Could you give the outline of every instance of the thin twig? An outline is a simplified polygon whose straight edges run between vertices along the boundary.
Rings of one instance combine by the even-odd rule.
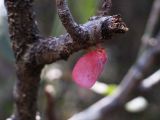
[[[153,4],[150,14],[149,19],[148,19],[145,31],[143,37],[142,37],[144,40],[149,38],[149,39],[153,37],[153,33],[155,29],[155,27],[158,21],[158,19],[160,16],[160,0],[155,0],[153,3]]]
[[[109,15],[109,14],[111,10],[112,4],[112,0],[101,0],[100,5],[99,12],[98,10],[98,15],[105,16]]]
[[[71,36],[73,38],[75,38],[75,35],[77,40],[77,37],[82,38],[81,36],[85,37],[86,39],[87,34],[85,30],[86,29],[84,29],[75,22],[69,9],[67,4],[66,0],[56,0],[58,13],[60,19],[62,23],[67,31]]]
[[[160,70],[157,71],[149,77],[145,79],[142,83],[140,87],[140,91],[148,91],[154,88],[155,88],[155,87],[160,85]]]

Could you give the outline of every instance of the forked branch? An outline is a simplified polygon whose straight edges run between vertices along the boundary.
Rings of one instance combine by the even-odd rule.
[[[123,21],[122,22],[121,16],[117,15],[111,16],[96,16],[92,17],[89,21],[82,25],[78,25],[74,20],[72,16],[65,0],[57,0],[57,8],[60,19],[62,23],[66,29],[67,33],[58,37],[51,37],[45,38],[40,35],[35,19],[35,14],[33,10],[33,0],[5,0],[5,4],[7,9],[10,37],[12,46],[16,59],[16,68],[18,79],[17,84],[15,88],[14,95],[16,102],[16,112],[13,119],[16,120],[36,120],[37,104],[37,97],[39,85],[40,78],[40,74],[41,70],[45,64],[48,64],[62,59],[66,59],[73,53],[79,50],[93,46],[99,43],[104,42],[110,40],[113,35],[117,33],[125,33],[128,29]]]

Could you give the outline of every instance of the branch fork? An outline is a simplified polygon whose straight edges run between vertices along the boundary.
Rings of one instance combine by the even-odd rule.
[[[37,97],[39,85],[40,78],[40,74],[41,70],[45,64],[49,64],[62,59],[66,59],[73,53],[79,50],[110,40],[113,34],[120,33],[124,33],[128,31],[127,27],[119,15],[110,16],[106,16],[106,13],[102,15],[96,16],[84,24],[82,25],[77,24],[74,20],[67,5],[66,0],[57,0],[57,9],[59,17],[67,32],[67,33],[58,37],[51,37],[45,38],[40,35],[35,19],[35,14],[33,10],[33,0],[23,0],[23,2],[19,0],[5,0],[5,3],[8,15],[8,19],[10,36],[11,41],[16,60],[16,69],[18,78],[16,88],[14,94],[16,102],[16,110],[13,120],[35,120],[36,113],[37,109]],[[103,11],[105,6],[110,9],[110,5],[103,5]]]

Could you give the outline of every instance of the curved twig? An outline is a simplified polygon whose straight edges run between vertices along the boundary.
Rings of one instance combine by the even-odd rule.
[[[66,0],[56,0],[58,13],[60,19],[62,23],[67,31],[71,36],[73,38],[77,37],[82,38],[81,36],[87,36],[87,34],[85,30],[86,29],[84,29],[79,25],[75,22],[69,8],[68,7],[67,2],[66,4]]]

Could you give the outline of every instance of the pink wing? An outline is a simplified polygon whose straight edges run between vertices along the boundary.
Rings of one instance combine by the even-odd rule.
[[[81,57],[76,64],[72,72],[72,77],[75,82],[80,86],[86,88],[91,88],[97,80],[98,79],[100,75],[103,70],[105,64],[107,60],[107,55],[104,49],[100,48],[97,48],[97,49],[90,52]]]

